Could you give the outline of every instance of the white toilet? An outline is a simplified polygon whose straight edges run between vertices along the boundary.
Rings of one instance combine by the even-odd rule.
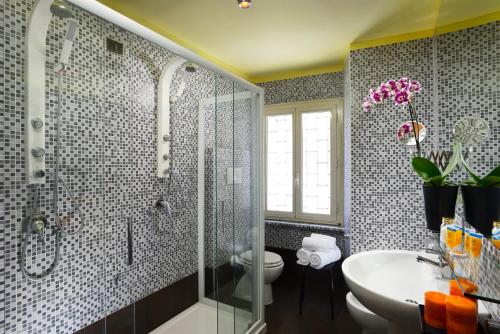
[[[387,334],[388,330],[388,321],[372,312],[360,303],[350,291],[346,296],[346,303],[350,314],[359,326],[363,328],[363,334]]]
[[[280,255],[272,252],[265,251],[264,268],[264,304],[268,305],[273,302],[272,291],[272,284],[282,273],[284,265],[283,261]],[[238,283],[235,290],[234,296],[247,301],[252,301],[252,251],[246,251],[239,256],[238,261],[244,267],[245,273]]]

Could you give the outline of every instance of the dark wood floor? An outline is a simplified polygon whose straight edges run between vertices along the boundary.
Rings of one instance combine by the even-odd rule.
[[[285,263],[284,271],[280,277],[273,285],[273,291],[274,303],[266,307],[267,334],[361,334],[362,330],[353,320],[348,313],[345,303],[345,296],[348,291],[339,268],[335,285],[335,318],[331,321],[329,298],[329,279],[328,272],[324,271],[308,270],[307,275],[302,316],[298,314],[299,297],[301,277],[301,268],[296,262],[295,252],[288,250],[269,248],[267,249],[281,255]]]

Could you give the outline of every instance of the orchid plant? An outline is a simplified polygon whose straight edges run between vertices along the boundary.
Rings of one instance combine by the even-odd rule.
[[[413,127],[413,132],[417,148],[418,156],[420,156],[420,146],[417,133],[418,123],[418,116],[413,102],[415,94],[421,91],[421,84],[417,81],[403,77],[398,80],[390,80],[384,83],[381,83],[380,86],[375,89],[370,89],[369,95],[364,98],[363,107],[366,112],[370,112],[374,106],[379,105],[389,99],[390,99],[397,105],[407,106],[410,114],[411,123]]]

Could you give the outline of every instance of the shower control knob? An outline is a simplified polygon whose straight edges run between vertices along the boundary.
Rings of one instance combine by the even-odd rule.
[[[39,218],[35,218],[32,223],[33,227],[34,233],[36,233],[38,237],[38,241],[43,244],[45,244],[45,236],[44,238],[45,232],[45,222],[44,220]]]
[[[44,170],[39,170],[34,172],[34,176],[37,177],[41,178],[45,177],[46,174]]]
[[[164,135],[163,138],[163,140],[167,142],[171,140],[171,139],[170,135]]]
[[[39,118],[35,118],[31,120],[31,124],[34,129],[39,129],[43,127],[43,121]]]
[[[164,154],[163,157],[164,160],[169,160],[171,156],[168,154]]]
[[[155,207],[158,209],[164,209],[166,208],[168,203],[165,199],[161,198],[155,203]]]
[[[36,147],[31,150],[31,152],[32,156],[36,158],[40,158],[44,156],[45,154],[45,150],[43,148],[39,147]]]

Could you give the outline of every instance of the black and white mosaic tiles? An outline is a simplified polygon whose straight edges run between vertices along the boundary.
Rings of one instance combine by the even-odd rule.
[[[333,98],[343,97],[343,72],[336,72],[304,77],[266,82],[257,85],[265,89],[265,104],[275,104],[292,102]]]
[[[198,262],[197,249],[197,153],[199,100],[215,96],[216,75],[200,67],[194,75],[179,69],[174,76],[172,94],[176,92],[181,81],[187,82],[184,94],[172,105],[171,114],[174,163],[170,201],[173,212],[172,221],[153,208],[154,204],[165,191],[165,184],[156,177],[156,117],[157,85],[162,67],[173,58],[174,54],[77,8],[72,8],[79,27],[68,70],[64,78],[61,172],[84,212],[85,227],[81,235],[63,237],[60,263],[52,276],[37,282],[25,280],[19,270],[19,249],[21,241],[21,221],[26,215],[33,191],[24,182],[24,47],[25,33],[34,0],[1,0],[0,5],[0,55],[1,140],[0,151],[2,164],[0,189],[0,333],[72,333],[141,298],[197,271]],[[56,79],[52,70],[66,30],[66,21],[53,17],[48,31],[46,72],[47,102],[46,106],[47,170],[54,170]],[[54,237],[47,232],[45,247],[37,245],[34,237],[30,239],[28,263],[30,271],[39,273],[51,263],[54,247]],[[74,230],[81,221],[66,192],[61,187],[59,201],[60,213],[70,224],[66,227]],[[42,212],[49,214],[49,225],[53,227],[54,213],[51,206],[52,186],[50,181],[40,188]],[[230,213],[247,224],[250,209],[248,192],[234,198],[242,209]],[[134,251],[132,265],[126,265],[126,222],[132,220]],[[250,146],[239,137],[240,156],[236,160],[243,166],[248,166],[253,153]],[[105,45],[107,37],[124,44],[124,55],[107,52]],[[242,118],[238,126],[248,132],[250,120]],[[249,180],[245,179],[240,189],[250,189]],[[248,109],[240,107],[241,114],[245,116]]]
[[[420,40],[354,51],[349,54],[348,81],[350,86],[344,89],[351,94],[345,104],[349,104],[350,113],[351,155],[351,218],[350,222],[351,244],[351,252],[357,252],[375,249],[421,249],[423,241],[428,233],[426,228],[419,180],[412,170],[409,161],[411,152],[399,144],[395,135],[397,128],[409,117],[403,109],[387,103],[367,115],[360,106],[370,88],[390,79],[406,76],[420,81],[424,89],[416,99],[420,121],[426,124],[430,138],[434,130],[430,113],[432,109],[432,46],[430,38]],[[423,151],[429,149],[429,142],[427,139],[422,146]]]
[[[303,238],[310,235],[312,233],[316,233],[328,235],[335,237],[337,245],[340,249],[343,256],[346,257],[349,255],[348,248],[348,241],[344,236],[344,230],[342,227],[334,226],[329,226],[316,224],[276,221],[268,220],[265,227],[266,232],[265,237],[265,243],[266,247],[282,248],[286,249],[297,250],[301,248]]]
[[[433,82],[433,39],[425,39],[350,52],[347,64],[346,106],[350,115],[352,186],[351,227],[353,252],[377,248],[393,248],[420,249],[427,232],[425,225],[419,180],[408,166],[409,152],[395,141],[395,129],[408,118],[403,109],[387,104],[368,114],[363,113],[360,103],[370,88],[390,78],[405,76],[421,81],[424,91],[415,99],[422,122],[427,126],[427,137],[423,144],[423,150],[438,149],[448,149],[451,145],[452,127],[457,120],[468,115],[477,115],[487,120],[491,128],[491,135],[487,142],[473,149],[470,162],[474,169],[483,174],[498,162],[499,150],[499,97],[496,83],[499,73],[500,59],[498,33],[500,24],[497,22],[436,37],[437,49],[436,59],[437,71],[437,82]],[[452,176],[456,180],[466,177],[462,170]],[[435,98],[438,102],[438,111],[432,105]],[[436,97],[433,90],[433,84],[437,84]]]

